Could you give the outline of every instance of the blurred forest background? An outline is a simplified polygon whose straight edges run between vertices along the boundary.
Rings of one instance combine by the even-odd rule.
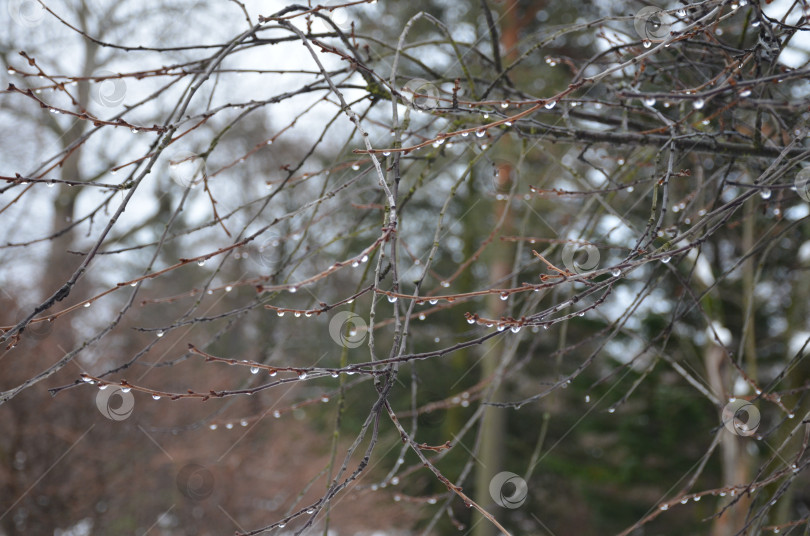
[[[0,534],[109,535],[307,534],[311,535],[522,534],[555,535],[810,534],[810,482],[807,477],[810,225],[808,5],[807,0],[663,2],[468,0],[273,2],[248,1],[6,0],[0,13],[0,334]]]

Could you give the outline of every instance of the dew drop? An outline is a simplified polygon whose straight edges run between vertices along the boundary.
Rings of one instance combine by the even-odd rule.
[[[294,311],[294,316],[297,318],[301,316],[301,313],[297,311],[295,313]]]
[[[433,299],[429,300],[429,302],[431,305],[434,305],[438,303],[438,300],[437,299]]]
[[[360,169],[360,166],[357,164],[353,164],[351,167],[352,170],[356,171]]]
[[[643,101],[645,105],[651,107],[655,105],[656,103],[656,99],[651,97],[647,97],[649,98],[645,98]]]
[[[521,327],[519,326],[512,326],[510,329],[511,332],[514,333],[518,333],[521,329]]]
[[[608,412],[612,414],[615,413],[616,409],[612,407],[608,409]]]
[[[693,108],[699,110],[703,108],[706,102],[702,99],[698,99],[693,102]]]
[[[124,387],[120,390],[124,393],[129,393],[131,390],[131,388],[129,387]]]
[[[164,332],[163,331],[159,331],[156,333],[157,337],[162,337],[164,336]]]
[[[250,368],[250,373],[253,374],[257,374],[259,371],[260,370],[259,367],[253,366],[251,367]]]
[[[505,109],[509,107],[509,103],[505,102],[504,102],[502,103],[501,104],[501,108]]]
[[[301,372],[298,374],[298,378],[301,380],[303,380],[307,378],[308,376],[309,375],[305,372]]]
[[[507,300],[509,296],[508,293],[501,293],[500,295],[500,299],[503,301]]]
[[[296,288],[298,287],[291,287],[287,290],[291,293],[296,293],[298,289]]]
[[[233,424],[231,423],[227,423],[226,425],[226,429],[231,429],[233,428]]]
[[[280,317],[283,317],[285,313],[284,311],[277,311],[277,315]]]
[[[226,286],[225,288],[225,292],[231,292],[233,288],[232,286]]]
[[[425,320],[426,317],[425,316],[423,313],[420,313],[418,317],[418,319],[422,321]]]
[[[439,284],[444,288],[448,288],[450,285],[451,284],[447,281],[443,281]]]
[[[273,370],[269,371],[269,376],[271,377],[275,377],[277,375],[277,371],[276,370]]]
[[[275,418],[279,418],[281,417],[281,413],[277,410],[273,412],[273,417]]]
[[[363,255],[360,262],[363,263],[367,262],[369,258],[368,255]]]
[[[686,10],[684,9],[680,9],[677,11],[677,15],[680,17],[684,17],[686,14]]]
[[[99,386],[99,390],[103,390],[107,389],[108,385],[109,384],[100,384]]]
[[[209,429],[211,430],[215,430],[217,429],[217,425],[215,424],[211,424],[210,426],[209,424]]]
[[[248,421],[243,419],[243,420],[240,421],[240,425],[243,427],[246,427],[248,425]]]
[[[660,506],[660,510],[664,511],[668,510],[668,505],[665,504]]]
[[[614,269],[611,273],[613,277],[619,277],[621,274],[621,270],[619,269]]]
[[[471,317],[467,319],[467,323],[469,324],[473,324],[475,323],[475,319]]]
[[[396,476],[391,479],[391,484],[393,485],[397,485],[401,482],[400,481],[399,477],[396,477]]]
[[[306,510],[306,513],[310,515],[314,513],[315,511],[315,509],[314,508],[310,508]]]
[[[547,109],[553,109],[556,105],[556,101],[549,101],[543,106]]]
[[[91,304],[89,303],[91,302],[88,302],[84,304],[85,309],[86,308],[89,308]]]
[[[390,303],[394,303],[397,301],[397,297],[396,296],[388,295],[387,298]]]
[[[586,403],[590,403],[590,395],[586,395],[585,397],[585,401]]]
[[[386,151],[381,154],[386,157],[387,157],[391,155],[391,153]]]
[[[751,95],[752,91],[749,89],[744,89],[744,90],[740,92],[740,96],[743,97],[748,97]]]
[[[652,44],[652,42],[648,40],[644,40],[642,44],[643,44],[644,48],[650,48]]]
[[[665,264],[669,263],[671,261],[671,257],[670,256],[666,256],[661,258],[661,262]]]
[[[160,395],[152,395],[152,398],[155,400],[160,400]]]
[[[469,136],[469,132],[462,132],[461,135],[463,137],[467,137]]]
[[[761,189],[759,193],[760,197],[767,200],[767,199],[771,198],[773,192],[769,189]]]

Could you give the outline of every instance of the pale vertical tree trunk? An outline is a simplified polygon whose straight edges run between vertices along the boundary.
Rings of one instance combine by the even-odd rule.
[[[722,485],[727,486],[743,484],[750,480],[750,457],[745,449],[745,442],[753,440],[751,438],[737,436],[723,429],[720,444],[720,452],[723,478]],[[728,386],[730,382],[726,358],[722,349],[714,344],[707,349],[705,359],[706,367],[712,391],[716,394],[721,401],[727,401],[730,395]],[[747,496],[743,496],[731,507],[726,510],[723,515],[715,519],[711,531],[711,536],[732,536],[738,533],[746,523],[746,514],[750,506],[750,500]],[[722,508],[737,497],[726,496],[725,501],[720,502],[718,508]]]
[[[492,478],[503,470],[503,438],[505,434],[505,420],[503,410],[499,408],[486,407],[482,424],[482,436],[478,459],[480,463],[477,467],[475,487],[477,495],[476,502],[492,513],[500,507],[495,504],[489,492],[489,485]],[[497,286],[496,282],[506,280],[511,271],[511,261],[514,256],[513,243],[495,240],[492,247],[493,258],[490,267],[490,278],[493,286]],[[482,360],[482,379],[493,377],[500,361],[503,344],[502,338],[495,338],[487,341],[484,346],[485,355]],[[474,536],[491,536],[499,534],[497,529],[477,512],[473,518],[474,527],[473,532]],[[506,313],[506,303],[493,294],[488,301],[488,310],[491,317],[497,319]],[[499,189],[508,187],[512,170],[510,164],[502,164],[497,170],[496,180]],[[508,200],[497,202],[494,221],[500,221],[508,206]],[[509,233],[511,227],[508,214],[502,228],[504,233]],[[487,396],[492,399],[497,399],[497,391],[489,389]]]
[[[84,259],[80,256],[67,253],[72,249],[76,236],[75,228],[62,233],[72,222],[76,198],[82,188],[61,186],[60,191],[55,201],[51,232],[57,237],[51,240],[42,286],[44,295],[50,295],[67,282]],[[87,176],[80,170],[81,156],[84,148],[80,146],[71,152],[62,165],[60,176],[61,180],[86,180]],[[74,121],[64,132],[57,126],[62,149],[66,150],[83,135],[86,128],[86,121]],[[61,351],[71,351],[74,343],[73,331],[68,321],[54,323],[55,339],[59,341]],[[84,62],[81,75],[86,78],[92,75],[98,66],[96,56],[99,46],[89,41],[85,41]],[[78,83],[78,88],[74,95],[82,109],[87,109],[90,103],[90,82]]]

